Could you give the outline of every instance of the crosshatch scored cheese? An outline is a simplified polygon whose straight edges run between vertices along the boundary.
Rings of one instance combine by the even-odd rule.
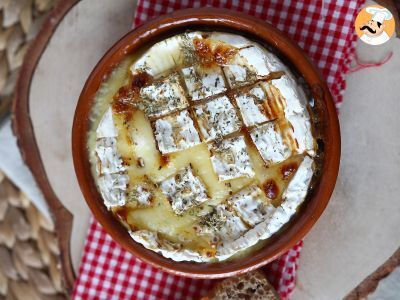
[[[97,94],[92,114],[92,129],[89,134],[89,154],[97,184],[105,204],[125,226],[133,239],[148,248],[176,261],[208,262],[225,260],[260,245],[287,223],[306,197],[315,167],[314,159],[316,148],[305,94],[288,68],[273,54],[257,43],[238,35],[218,32],[189,32],[174,36],[155,44],[139,57],[128,56],[103,83]]]

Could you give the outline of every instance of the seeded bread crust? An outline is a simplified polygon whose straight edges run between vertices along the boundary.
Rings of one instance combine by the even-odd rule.
[[[230,278],[224,280],[216,285],[213,289],[208,297],[204,297],[200,300],[234,300],[238,299],[259,300],[279,300],[280,298],[275,290],[268,281],[262,272],[258,271],[254,271],[243,275]]]

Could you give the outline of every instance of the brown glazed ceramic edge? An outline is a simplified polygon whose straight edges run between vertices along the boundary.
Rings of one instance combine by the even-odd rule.
[[[142,25],[127,34],[108,51],[91,73],[83,89],[77,105],[73,123],[72,146],[74,165],[78,180],[85,199],[96,218],[110,235],[124,248],[140,259],[173,274],[196,278],[220,278],[242,273],[256,269],[268,263],[289,249],[308,232],[323,212],[329,200],[334,188],[338,172],[340,155],[340,135],[337,114],[329,90],[316,69],[310,62],[300,48],[292,42],[281,32],[268,23],[250,16],[228,10],[209,8],[179,10],[171,14],[163,16]],[[145,248],[131,239],[125,228],[120,225],[106,208],[94,182],[91,172],[87,149],[87,133],[89,129],[89,115],[95,94],[104,78],[121,60],[127,54],[142,49],[167,36],[190,29],[225,30],[252,37],[278,50],[283,57],[291,62],[312,89],[314,98],[321,103],[323,118],[323,133],[325,137],[324,160],[320,179],[307,203],[285,229],[270,239],[273,241],[250,256],[238,260],[212,263],[176,262]]]

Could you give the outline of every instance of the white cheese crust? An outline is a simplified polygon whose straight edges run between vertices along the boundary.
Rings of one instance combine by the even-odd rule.
[[[96,134],[97,140],[95,149],[97,162],[97,166],[96,170],[98,174],[98,178],[97,183],[104,200],[105,205],[108,207],[124,205],[126,202],[126,188],[130,178],[125,174],[126,170],[122,163],[121,155],[118,153],[116,141],[117,131],[114,124],[111,106],[103,116],[97,129]]]
[[[268,67],[271,71],[284,71],[285,75],[278,79],[272,80],[272,84],[277,88],[278,88],[286,103],[284,111],[285,111],[285,118],[289,121],[293,128],[293,129],[290,133],[297,141],[298,147],[296,151],[299,153],[307,152],[311,156],[315,155],[314,146],[314,140],[312,135],[310,117],[307,108],[307,100],[303,90],[296,81],[291,71],[275,56],[265,51],[266,60]]]
[[[243,121],[246,126],[251,126],[268,121],[268,118],[266,117],[264,109],[257,98],[248,93],[240,93],[235,96],[236,102],[242,116]],[[255,90],[254,93],[260,94],[260,90]]]
[[[202,134],[207,142],[215,139],[219,137],[222,137],[234,132],[238,131],[241,127],[241,122],[238,117],[235,109],[226,96],[223,96],[210,101],[204,104],[195,107],[195,113],[198,119],[198,123]]]
[[[306,97],[304,93],[300,88],[292,76],[288,74],[279,79],[272,80],[272,84],[279,90],[286,103],[284,110],[284,115],[286,119],[291,125],[291,129],[285,133],[291,135],[297,142],[297,146],[296,153],[302,153],[306,152],[310,155],[314,155],[314,140],[312,134],[310,117],[306,107]]]
[[[131,203],[135,203],[135,201],[138,206],[144,207],[151,206],[152,204],[152,200],[154,196],[152,191],[142,184],[138,184],[134,186],[133,186],[128,193],[127,198],[128,196],[127,202]]]
[[[113,138],[117,137],[117,133],[113,120],[112,113],[112,109],[113,108],[109,107],[102,117],[98,126],[96,130],[96,136],[98,139],[101,138]]]
[[[219,229],[217,235],[222,243],[226,246],[244,234],[249,229],[246,225],[239,216],[238,216],[233,212],[228,210],[226,206],[222,204],[217,206],[216,209],[218,214],[222,215],[225,221],[223,226]]]
[[[197,131],[194,126],[193,121],[190,116],[187,110],[181,112],[177,115],[172,115],[159,119],[155,121],[155,138],[157,142],[159,151],[163,154],[171,153],[189,148],[195,146],[201,142]]]
[[[99,174],[110,174],[117,173],[125,171],[125,169],[122,165],[122,160],[117,150],[116,143],[116,138],[113,137],[109,138],[101,138],[96,141],[96,152],[98,159],[98,170]]]
[[[246,65],[253,71],[255,72],[257,77],[262,77],[267,76],[270,72],[270,71],[267,66],[266,58],[264,54],[264,50],[263,50],[257,45],[253,45],[255,46],[245,48],[240,50],[239,54],[244,61],[246,61]]]
[[[207,97],[219,94],[226,91],[224,79],[222,71],[220,67],[208,68],[206,71],[198,67],[192,66],[187,68],[183,68],[182,71],[183,77],[190,96],[193,101],[199,100]]]
[[[182,245],[170,243],[164,239],[159,238],[157,234],[153,232],[146,230],[140,230],[133,232],[131,231],[129,232],[133,240],[141,244],[146,248],[154,251],[162,255],[175,261],[184,261],[207,262],[212,259],[205,256],[203,256],[199,253],[188,249],[183,249]]]
[[[199,177],[194,175],[191,167],[187,167],[178,173],[168,178],[160,183],[160,187],[163,193],[166,195],[170,202],[172,208],[175,213],[179,215],[193,207],[197,206],[206,201],[209,200],[205,187]]]
[[[264,240],[268,238],[278,231],[285,224],[289,221],[292,216],[296,213],[299,206],[305,199],[313,174],[313,161],[311,157],[306,156],[300,165],[296,173],[290,182],[284,194],[282,203],[279,207],[275,208],[271,205],[267,207],[267,212],[264,216],[264,220],[256,225],[254,227],[232,242],[218,248],[216,257],[220,260],[225,260],[241,250],[253,246],[260,240]]]
[[[308,113],[306,107],[306,101],[307,101],[303,92],[300,92],[299,88],[295,80],[289,75],[283,75],[281,78],[272,80],[271,83],[279,90],[281,94],[284,98],[286,102],[285,109],[285,114],[301,114],[308,118]]]
[[[270,204],[263,191],[256,185],[250,185],[237,193],[227,200],[229,204],[233,207],[236,212],[246,223],[252,227],[264,220],[269,211]]]
[[[143,100],[146,114],[150,117],[157,117],[162,116],[174,111],[183,109],[188,107],[188,103],[186,99],[184,91],[179,82],[179,78],[175,72],[162,81],[142,88],[140,94]]]
[[[251,137],[261,156],[266,163],[278,163],[283,161],[290,156],[291,152],[287,145],[285,145],[282,139],[280,132],[275,129],[275,122],[269,122],[253,129],[250,133]]]
[[[313,159],[308,156],[305,156],[297,171],[291,180],[287,188],[284,192],[282,198],[283,198],[282,207],[288,214],[293,214],[296,210],[298,206],[302,203],[306,196],[313,174]]]
[[[258,84],[252,88],[251,88],[249,92],[258,102],[262,102],[266,100],[267,96],[261,85],[263,83],[259,83],[261,84]]]
[[[228,81],[230,87],[237,87],[249,84],[260,78],[267,76],[271,71],[267,68],[266,58],[263,51],[259,46],[256,45],[241,49],[236,56],[234,62],[231,64],[223,67],[224,72]]]
[[[137,191],[139,195],[138,195],[137,199],[138,203],[142,205],[147,206],[151,205],[151,203],[152,193],[146,189],[141,186],[138,186]]]
[[[185,56],[185,52],[194,50],[193,39],[196,38],[202,39],[201,32],[191,32],[171,37],[165,40],[155,44],[141,57],[132,65],[130,69],[133,75],[140,71],[144,71],[156,78],[157,78],[166,74],[173,69],[183,65],[192,64],[193,62]]]
[[[180,36],[176,36],[155,44],[142,56],[131,66],[131,71],[133,75],[140,71],[144,71],[154,77],[158,77],[164,74],[168,71],[176,67],[175,58],[180,56],[182,39]]]
[[[105,205],[109,208],[113,206],[123,206],[126,202],[126,191],[127,185],[129,181],[129,177],[125,174],[115,173],[117,174],[105,174],[98,177],[97,183],[104,200]]]
[[[214,171],[215,171],[220,181],[223,181],[241,177],[253,177],[255,174],[251,164],[250,158],[247,149],[245,141],[243,136],[239,136],[233,138],[225,139],[220,142],[208,145],[212,153],[211,160]]]
[[[303,116],[296,114],[292,115],[287,115],[286,117],[287,121],[291,124],[290,130],[285,134],[291,135],[297,142],[296,144],[297,146],[295,150],[298,153],[302,153],[306,152],[309,155],[314,156],[315,152],[314,139],[312,133],[311,125],[310,121],[306,119]]]

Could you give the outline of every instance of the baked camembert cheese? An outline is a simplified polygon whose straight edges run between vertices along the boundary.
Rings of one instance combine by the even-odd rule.
[[[297,211],[307,195],[315,170],[316,145],[305,93],[287,66],[274,54],[256,42],[238,35],[219,32],[187,32],[173,36],[155,44],[140,56],[130,56],[105,79],[96,96],[88,147],[94,175],[105,205],[127,229],[134,240],[146,247],[176,261],[212,262],[225,260],[255,247],[281,229]]]

